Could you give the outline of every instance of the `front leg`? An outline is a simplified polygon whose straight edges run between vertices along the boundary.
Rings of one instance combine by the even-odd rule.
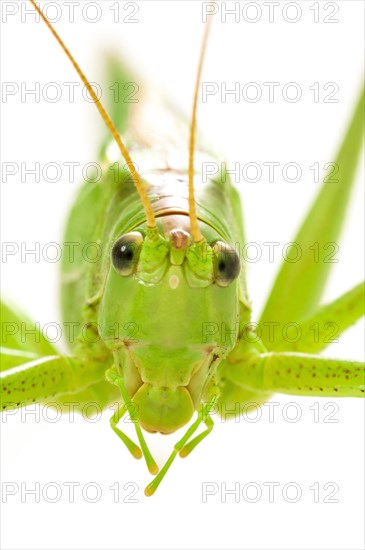
[[[149,450],[149,449],[143,435],[141,427],[138,420],[138,415],[125,386],[124,380],[118,369],[115,367],[111,367],[106,373],[106,379],[119,388],[124,404],[129,415],[134,424],[138,440],[149,471],[154,475],[158,473],[159,469]],[[123,415],[116,412],[111,419],[111,426],[112,428],[122,440],[130,451],[137,458],[139,458],[138,454],[139,448],[122,432],[116,428],[117,423]],[[116,353],[115,355],[116,360],[118,360]]]
[[[198,417],[188,429],[183,436],[174,446],[173,450],[165,464],[153,480],[145,489],[145,495],[149,496],[153,495],[168,471],[178,454],[183,457],[187,456],[198,444],[203,439],[210,433],[213,427],[213,422],[209,415],[216,403],[215,397],[211,402],[205,404],[201,404],[198,411]],[[207,429],[189,442],[190,439],[199,427],[203,421],[206,425]]]

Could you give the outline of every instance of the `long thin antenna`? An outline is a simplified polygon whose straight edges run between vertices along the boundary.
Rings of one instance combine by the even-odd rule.
[[[54,36],[67,56],[86,87],[90,95],[94,101],[105,123],[117,144],[124,159],[130,171],[133,181],[140,196],[146,215],[147,227],[156,230],[156,223],[152,207],[147,195],[147,192],[139,175],[135,168],[131,158],[127,149],[123,143],[111,119],[76,61],[52,25],[34,0],[30,0],[33,6]]]
[[[189,214],[193,241],[197,243],[204,240],[199,228],[196,210],[194,187],[194,159],[195,145],[196,123],[196,119],[197,107],[202,70],[205,56],[206,48],[212,20],[212,14],[207,16],[208,17],[202,43],[199,62],[196,79],[192,114],[190,131],[189,150],[189,167],[188,171],[189,181]]]

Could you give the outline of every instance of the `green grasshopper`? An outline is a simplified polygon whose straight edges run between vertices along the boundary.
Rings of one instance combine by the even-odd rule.
[[[144,457],[149,470],[155,477],[145,490],[146,496],[154,493],[177,455],[185,457],[213,430],[212,415],[252,402],[259,408],[274,392],[307,396],[364,397],[364,363],[326,358],[318,354],[326,347],[324,329],[327,322],[336,322],[340,334],[364,315],[364,284],[358,285],[330,304],[319,306],[331,264],[324,262],[323,245],[316,263],[309,246],[316,241],[322,244],[338,240],[343,223],[363,139],[364,91],[360,96],[337,156],[340,182],[325,181],[313,205],[293,241],[302,247],[303,257],[296,263],[283,262],[258,324],[299,322],[303,333],[299,341],[292,342],[264,333],[260,339],[251,323],[251,305],[247,292],[244,264],[238,250],[245,243],[239,195],[224,172],[204,183],[201,172],[194,163],[197,103],[203,63],[211,17],[206,27],[197,75],[189,141],[189,165],[169,165],[163,157],[141,175],[131,157],[142,167],[149,164],[148,150],[138,145],[137,133],[127,126],[129,113],[126,104],[110,106],[110,117],[71,54],[35,2],[30,0],[69,58],[95,102],[120,152],[117,172],[109,170],[113,160],[109,139],[102,145],[100,159],[105,171],[102,182],[88,182],[81,188],[68,219],[64,242],[98,243],[102,252],[96,263],[88,263],[79,251],[72,260],[64,254],[62,265],[62,310],[64,321],[78,323],[77,339],[69,342],[70,355],[61,355],[40,332],[34,341],[23,342],[15,327],[28,320],[7,305],[2,304],[2,364],[1,407],[5,411],[36,403],[56,402],[61,408],[73,397],[80,411],[87,402],[97,402],[102,410],[116,402],[118,406],[110,421],[111,427],[135,458]],[[187,425],[196,411],[197,416],[178,443],[160,472],[145,441],[143,431],[170,434]],[[139,446],[117,426],[127,413],[133,421]],[[113,73],[122,85],[130,80],[121,67],[115,63]],[[319,338],[313,339],[312,328],[316,322],[320,328]],[[121,138],[122,133],[132,145],[128,150]],[[201,150],[202,159],[211,160],[210,153]],[[205,429],[198,435],[194,435],[203,422]]]

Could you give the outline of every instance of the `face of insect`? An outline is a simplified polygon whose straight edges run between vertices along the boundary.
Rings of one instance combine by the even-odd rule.
[[[178,221],[186,216],[175,216],[174,228],[165,222],[157,241],[152,241],[144,237],[140,231],[129,233],[117,239],[112,249],[111,262],[100,312],[99,326],[106,345],[118,355],[127,389],[138,409],[140,423],[146,430],[170,433],[186,424],[201,400],[204,388],[220,358],[230,351],[236,343],[239,313],[237,279],[240,269],[239,258],[233,249],[216,238],[200,245],[192,243],[189,234]]]

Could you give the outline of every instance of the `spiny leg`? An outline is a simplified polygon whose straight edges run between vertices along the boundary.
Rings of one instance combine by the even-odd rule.
[[[365,366],[362,362],[328,358],[320,356],[298,353],[274,352],[263,355],[264,380],[267,387],[281,393],[296,395],[342,397],[364,397],[365,383]]]
[[[148,470],[154,475],[158,473],[159,469],[149,450],[137,418],[136,417],[136,411],[125,387],[123,378],[114,367],[106,371],[106,379],[110,382],[116,385],[119,389],[131,420],[133,421],[142,452],[145,459]],[[121,439],[125,442],[123,438]]]
[[[226,376],[233,383],[248,389],[268,392],[273,391],[280,393],[294,395],[342,397],[364,397],[365,383],[365,363],[328,358],[320,356],[301,353],[285,352],[270,352],[256,355],[241,361],[236,355],[233,362],[230,355],[225,362],[221,374]]]
[[[212,429],[213,425],[213,421],[209,416],[212,407],[212,403],[201,405],[201,406],[198,412],[198,418],[190,427],[182,438],[175,444],[174,449],[163,467],[150,484],[145,489],[145,495],[149,496],[153,495],[163,479],[177,455],[187,447],[187,451],[183,456],[189,454],[198,443],[208,435]],[[191,446],[186,444],[188,441],[198,428],[203,421],[206,425],[208,429],[191,441]]]
[[[0,305],[1,329],[0,364],[0,398],[2,410],[12,410],[35,403],[43,403],[51,398],[60,405],[69,401],[72,394],[75,404],[80,405],[78,399],[81,395],[86,403],[89,390],[93,393],[91,389],[97,387],[107,404],[108,397],[101,387],[107,385],[104,380],[105,366],[105,357],[92,356],[88,354],[60,355],[57,349],[44,337],[37,324],[18,311],[1,301]],[[23,327],[29,332],[29,338],[24,338]]]
[[[55,356],[39,357],[33,361],[29,361],[12,367],[5,362],[5,370],[0,373],[0,394],[1,406],[3,410],[13,410],[36,402],[40,403],[52,397],[74,393],[102,381],[104,376],[104,366],[102,362],[94,362],[74,356]],[[9,356],[1,355],[1,359],[5,359]],[[17,358],[21,360],[20,354]]]

